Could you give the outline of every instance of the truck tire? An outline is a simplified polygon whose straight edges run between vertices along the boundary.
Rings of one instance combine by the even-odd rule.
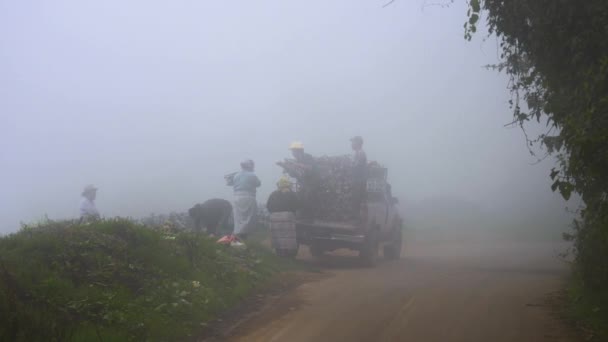
[[[322,258],[324,255],[324,251],[320,246],[316,245],[310,245],[309,248],[311,255],[315,258]]]
[[[298,250],[290,250],[288,253],[288,257],[292,259],[296,259],[296,258],[298,254]]]
[[[400,258],[402,250],[402,230],[400,226],[394,229],[393,236],[390,242],[384,246],[384,258],[391,260],[396,260]]]
[[[298,249],[294,250],[278,249],[279,248],[275,249],[275,252],[277,256],[285,258],[289,258],[293,259],[297,256],[298,252]]]
[[[359,252],[359,257],[363,265],[370,267],[375,266],[377,262],[379,251],[379,246],[378,235],[376,230],[372,230],[367,235],[364,243]]]

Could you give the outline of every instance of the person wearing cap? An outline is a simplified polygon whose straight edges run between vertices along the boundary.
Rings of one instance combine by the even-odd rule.
[[[290,212],[295,214],[298,208],[298,200],[296,195],[292,188],[293,187],[291,182],[285,175],[277,182],[277,188],[269,197],[267,203],[267,209],[269,213],[286,212]]]
[[[255,163],[251,160],[246,160],[241,163],[241,171],[235,174],[232,180],[232,184],[235,198],[233,205],[234,229],[234,234],[239,238],[244,238],[248,231],[255,227],[256,221],[257,205],[256,196],[257,188],[261,186],[261,182],[254,172],[255,168]]]
[[[272,248],[276,251],[277,255],[282,256],[294,257],[297,253],[298,247],[296,236],[295,214],[298,209],[298,200],[297,196],[293,190],[291,181],[284,175],[277,183],[277,190],[270,195],[267,202],[267,208],[270,214],[269,220],[270,224],[271,240]]]
[[[353,152],[354,150],[353,159],[353,206],[355,213],[359,213],[361,205],[366,198],[367,174],[367,156],[363,149],[363,138],[360,136],[356,136],[350,139]]]
[[[355,171],[355,177],[360,179],[366,177],[367,162],[367,158],[366,154],[363,149],[363,138],[360,136],[356,136],[351,139],[351,147],[354,152],[353,159]]]
[[[312,170],[314,165],[314,158],[309,154],[304,151],[304,147],[303,142],[295,141],[290,144],[289,150],[293,153],[292,154],[297,163],[301,166],[306,170]]]
[[[100,218],[100,215],[95,205],[95,201],[96,197],[97,189],[94,185],[87,185],[81,194],[83,198],[80,205],[80,222],[94,221]]]

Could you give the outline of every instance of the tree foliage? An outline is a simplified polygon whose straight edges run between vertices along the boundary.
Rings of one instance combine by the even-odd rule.
[[[566,200],[574,192],[580,194],[584,203],[580,218],[574,224],[574,234],[566,236],[575,242],[576,263],[586,288],[590,290],[600,290],[608,287],[608,206],[607,202],[608,182],[608,1],[602,0],[507,0],[470,0],[468,18],[465,24],[465,38],[470,40],[480,20],[485,20],[490,33],[497,36],[500,44],[501,62],[497,67],[510,75],[514,123],[524,126],[530,120],[546,123],[548,132],[534,139],[550,152],[556,155],[559,163],[550,175],[554,182],[552,189],[561,193]]]
[[[501,62],[497,67],[509,75],[514,122],[524,127],[527,122],[546,120],[547,132],[534,139],[557,157],[559,164],[549,175],[554,181],[552,191],[559,191],[566,200],[574,192],[580,194],[585,205],[580,217],[574,224],[574,233],[566,237],[574,240],[577,264],[587,288],[591,290],[602,290],[608,285],[608,205],[606,199],[608,187],[608,2],[604,0],[577,1],[573,0],[469,0],[468,20],[465,24],[465,38],[470,40],[480,20],[485,19],[490,34],[497,35],[500,44]]]

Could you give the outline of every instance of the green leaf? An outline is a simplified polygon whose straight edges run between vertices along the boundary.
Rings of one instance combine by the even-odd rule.
[[[559,189],[560,193],[562,196],[566,201],[570,199],[571,195],[573,189],[571,183],[561,182],[559,186]]]
[[[477,14],[472,14],[469,19],[469,24],[473,26],[476,24],[479,18],[479,15]]]
[[[472,7],[473,12],[478,13],[480,10],[480,0],[471,0],[470,5],[471,9]]]
[[[555,169],[556,168],[552,168],[551,175],[550,173],[550,178],[553,180],[555,180],[555,176],[556,178],[557,176],[558,175],[560,171]]]
[[[561,182],[558,180],[557,180],[552,184],[551,189],[554,193],[555,192],[559,186]]]

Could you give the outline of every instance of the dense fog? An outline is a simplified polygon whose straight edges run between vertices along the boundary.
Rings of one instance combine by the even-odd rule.
[[[566,231],[570,218],[564,207],[577,208],[576,200],[568,204],[550,190],[549,170],[555,165],[550,158],[536,165],[520,129],[505,127],[511,120],[507,77],[482,66],[498,62],[496,39],[479,34],[468,44],[462,36],[467,4],[456,3],[447,8],[425,5],[424,1],[397,1],[384,8],[380,1],[218,1],[104,1],[90,2],[59,0],[50,2],[0,1],[0,233],[18,230],[19,222],[77,217],[81,189],[90,182],[98,187],[97,207],[104,217],[133,216],[188,210],[193,204],[214,197],[231,199],[231,189],[225,185],[223,175],[238,170],[240,160],[252,158],[263,184],[257,198],[263,203],[282,173],[275,162],[289,156],[288,144],[300,139],[313,156],[351,153],[349,137],[363,135],[368,158],[387,166],[394,194],[399,198],[405,222],[414,228],[442,228],[446,226],[521,227]],[[543,121],[529,133],[533,136],[544,129]]]

